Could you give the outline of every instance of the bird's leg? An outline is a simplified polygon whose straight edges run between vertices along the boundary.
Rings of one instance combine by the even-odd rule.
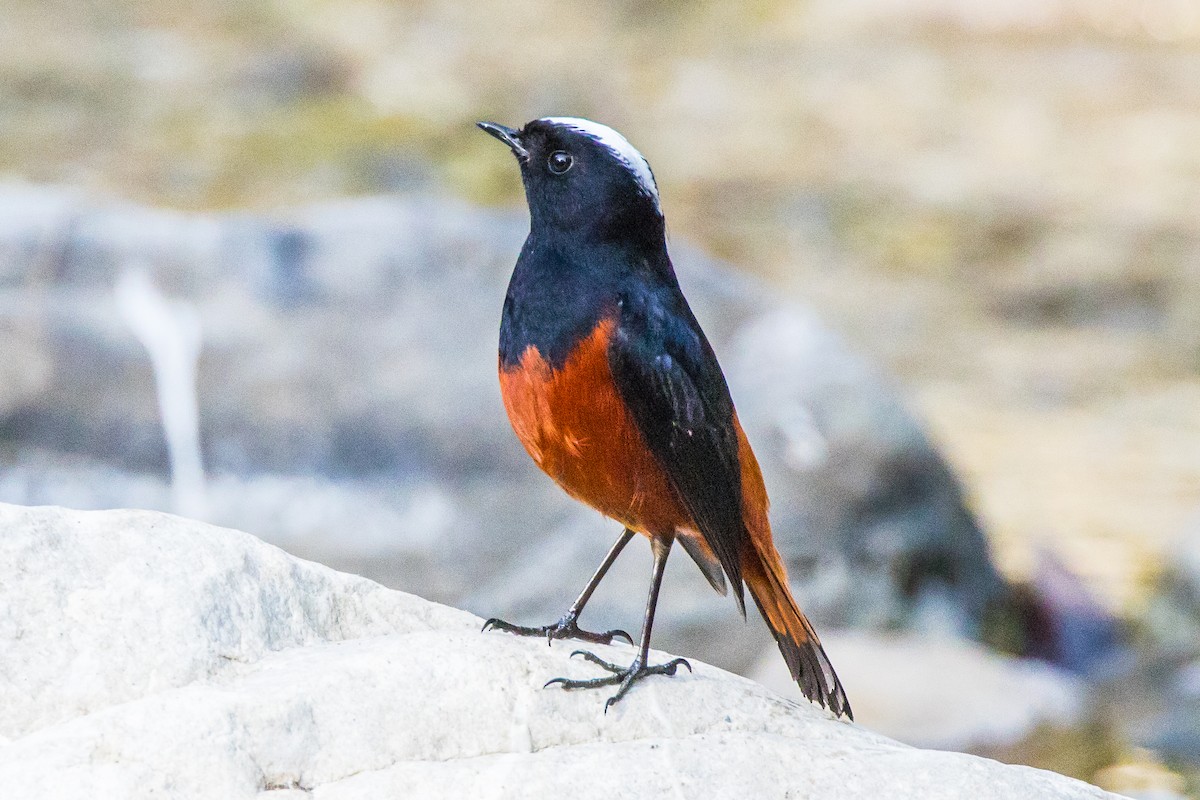
[[[625,546],[634,537],[634,532],[626,527],[619,539],[612,547],[601,564],[578,597],[559,621],[550,625],[537,627],[518,626],[496,618],[488,619],[482,630],[498,630],[524,636],[545,636],[549,645],[554,639],[573,638],[600,644],[610,644],[614,639],[622,637],[632,645],[632,637],[624,630],[612,630],[601,633],[594,633],[580,629],[576,621],[598,585]]]
[[[618,692],[606,701],[605,711],[624,696],[636,681],[649,675],[674,675],[680,666],[686,666],[690,673],[692,668],[685,659],[677,658],[660,665],[648,665],[650,639],[658,596],[668,555],[674,540],[674,535],[652,537],[654,561],[652,579],[645,614],[638,655],[628,667],[622,667],[608,662],[589,652],[576,650],[571,656],[578,655],[612,673],[606,677],[582,680],[559,678],[549,681],[545,687],[556,684],[568,689],[595,688],[612,685],[619,685]]]

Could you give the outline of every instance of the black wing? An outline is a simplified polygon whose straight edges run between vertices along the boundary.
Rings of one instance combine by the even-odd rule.
[[[716,357],[677,286],[652,287],[645,287],[622,296],[617,327],[610,342],[609,357],[614,381],[635,422],[731,582],[740,612],[745,616],[741,556],[750,539],[742,517],[741,473],[732,399]]]

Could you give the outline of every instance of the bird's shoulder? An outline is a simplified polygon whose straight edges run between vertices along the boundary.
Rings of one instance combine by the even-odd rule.
[[[704,424],[723,426],[731,422],[733,405],[723,373],[712,348],[675,280],[643,279],[629,282],[616,299],[617,311],[610,352],[618,378],[639,383],[638,390],[664,394],[663,398],[672,401],[666,409],[679,425]]]

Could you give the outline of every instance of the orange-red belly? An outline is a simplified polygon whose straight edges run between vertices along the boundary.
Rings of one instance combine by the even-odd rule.
[[[569,494],[634,530],[646,533],[668,533],[694,525],[623,403],[613,381],[608,358],[608,343],[614,328],[613,320],[605,320],[579,345],[559,370],[553,370],[533,345],[526,349],[518,365],[500,371],[501,390],[508,416],[516,434],[534,461]]]

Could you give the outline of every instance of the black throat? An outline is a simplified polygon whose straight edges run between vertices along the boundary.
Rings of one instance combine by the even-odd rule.
[[[615,219],[600,219],[588,231],[558,229],[534,221],[511,278],[504,305],[499,344],[500,367],[513,368],[531,345],[553,369],[560,369],[579,342],[588,337],[602,320],[616,314],[624,297],[634,287],[675,283],[663,236],[661,216],[650,225],[639,225],[627,217],[622,225]]]

